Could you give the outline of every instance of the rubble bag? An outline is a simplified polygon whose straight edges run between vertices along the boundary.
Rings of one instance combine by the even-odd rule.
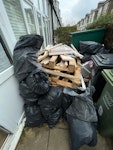
[[[32,74],[31,72],[26,79],[26,82],[30,89],[35,93],[39,95],[40,95],[44,94],[48,92],[50,87],[50,81],[48,79],[48,75],[41,69],[43,68],[37,67],[33,72],[32,70]]]
[[[31,34],[29,35],[21,36],[14,49],[13,57],[14,71],[15,75],[19,82],[20,82],[26,78],[28,74],[32,72],[35,68],[36,69],[38,64],[37,63],[37,56],[36,56],[38,51],[40,48],[43,42],[43,38],[39,35]]]
[[[68,115],[67,114],[67,119],[69,126],[70,136],[71,142],[70,146],[71,144],[71,150],[79,150],[80,147],[84,145],[95,146],[97,144],[97,140],[96,125],[97,127],[96,123],[86,122],[73,117],[74,116]]]
[[[30,127],[34,127],[39,126],[44,123],[46,122],[42,114],[39,106],[35,105],[25,105],[27,104],[24,105],[26,120],[25,125]]]

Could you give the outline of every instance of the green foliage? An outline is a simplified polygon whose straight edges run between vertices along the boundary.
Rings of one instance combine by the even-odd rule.
[[[113,13],[108,13],[110,14],[102,15],[96,20],[92,23],[93,24],[88,25],[86,29],[91,29],[103,27],[109,28],[113,28]]]
[[[64,43],[68,45],[70,45],[70,43],[71,43],[69,34],[72,32],[76,32],[77,31],[77,27],[75,26],[67,26],[65,27],[60,27],[54,31],[55,35],[56,39],[57,37],[57,42],[60,43]]]

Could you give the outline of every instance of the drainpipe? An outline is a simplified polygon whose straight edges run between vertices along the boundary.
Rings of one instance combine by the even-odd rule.
[[[61,27],[61,23],[58,16],[54,6],[53,4],[53,0],[49,0],[50,3],[52,8],[53,9],[58,21]]]
[[[53,10],[51,5],[51,12],[52,24],[52,41],[54,44],[54,28],[53,15]]]
[[[51,10],[52,22],[52,28],[53,34],[52,32],[53,36],[53,44],[54,42],[54,23],[53,20],[54,22],[53,17],[54,17],[53,14],[53,9],[54,11],[54,12],[61,27],[61,24],[58,16],[54,6],[53,4],[53,0],[49,0],[49,2],[51,6]]]

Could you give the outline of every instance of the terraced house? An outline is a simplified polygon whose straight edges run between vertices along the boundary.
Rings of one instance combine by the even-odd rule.
[[[91,12],[85,15],[85,18],[82,18],[77,24],[77,30],[84,30],[87,26],[88,25],[92,23],[93,23],[94,20],[98,19],[100,15],[104,15],[109,13],[112,12],[113,12],[113,0],[108,0],[100,2],[99,1],[97,8],[93,10],[91,10]]]
[[[13,60],[12,62],[13,50],[15,45],[20,36],[27,34],[34,34],[32,33],[38,34],[43,36],[44,40],[44,42],[42,48],[46,47],[48,44],[52,44],[54,40],[54,37],[53,30],[60,26],[61,26],[61,20],[59,6],[59,2],[56,0],[0,0],[0,143],[1,149],[7,150],[8,149],[13,150],[15,147],[21,133],[22,129],[24,125],[23,117],[24,113],[23,108],[23,102],[20,96],[19,95],[18,88],[18,84],[14,76],[13,67]]]

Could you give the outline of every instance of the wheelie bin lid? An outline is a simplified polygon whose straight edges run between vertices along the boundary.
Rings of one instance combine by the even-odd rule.
[[[112,69],[113,67],[113,54],[95,54],[97,55],[93,55],[91,58],[96,65],[99,69]]]
[[[104,69],[102,72],[102,74],[107,82],[109,82],[113,88],[113,69]]]

